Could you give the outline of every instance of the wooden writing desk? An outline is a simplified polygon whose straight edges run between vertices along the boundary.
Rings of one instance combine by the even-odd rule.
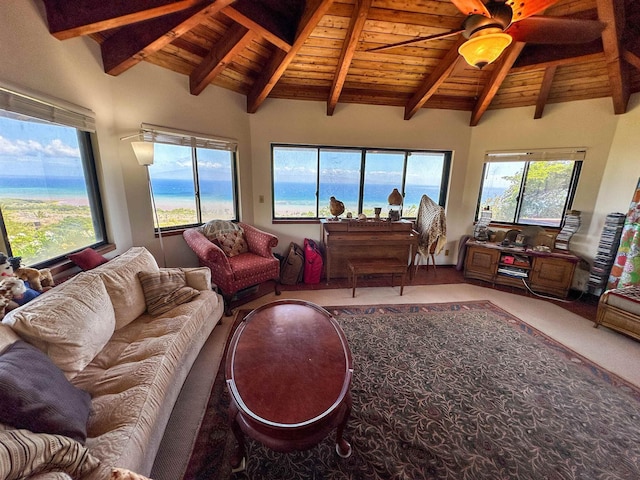
[[[413,272],[411,267],[417,250],[418,234],[413,228],[413,223],[404,219],[396,222],[380,221],[340,221],[322,220],[322,241],[325,251],[326,280],[328,284],[331,278],[350,277],[351,273],[348,266],[348,260],[353,259],[365,260],[371,258],[381,259],[388,258],[392,261],[397,263],[398,259],[406,259],[411,277]]]

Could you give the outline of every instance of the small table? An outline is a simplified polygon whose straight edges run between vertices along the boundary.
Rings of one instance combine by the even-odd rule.
[[[343,458],[351,455],[351,446],[343,437],[343,432],[350,415],[352,403],[350,388],[353,373],[352,358],[345,335],[336,321],[325,309],[310,302],[295,300],[284,300],[267,304],[250,312],[236,330],[231,340],[226,359],[226,379],[231,398],[229,413],[232,430],[239,445],[230,462],[235,471],[242,469],[245,458],[244,434],[274,450],[284,452],[312,448],[337,426],[336,451]]]
[[[348,266],[352,280],[352,297],[355,297],[355,292],[357,284],[357,279],[358,275],[377,274],[392,274],[392,288],[394,285],[394,278],[397,273],[401,276],[401,282],[400,295],[402,296],[403,292],[405,277],[408,267],[407,262],[399,259],[391,258],[371,258],[367,259],[361,258],[348,259]]]

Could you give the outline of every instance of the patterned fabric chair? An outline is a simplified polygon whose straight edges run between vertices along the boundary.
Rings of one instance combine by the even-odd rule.
[[[249,251],[232,256],[228,256],[221,247],[209,240],[203,232],[202,227],[188,229],[183,232],[183,236],[186,242],[198,257],[200,265],[210,267],[212,280],[220,290],[225,302],[225,315],[231,315],[231,301],[233,297],[239,290],[260,284],[267,281],[274,281],[276,295],[280,295],[279,283],[280,269],[279,260],[273,255],[272,250],[278,243],[278,238],[274,235],[242,222],[235,224],[242,228]]]

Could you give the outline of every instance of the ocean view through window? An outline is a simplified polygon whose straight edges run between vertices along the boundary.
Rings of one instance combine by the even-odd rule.
[[[160,135],[150,134],[149,138],[154,144],[154,163],[148,167],[158,216],[159,226],[164,231],[191,227],[215,219],[238,220],[237,184],[235,144],[220,142],[211,142],[182,131],[163,131]]]
[[[10,103],[14,111],[0,109],[0,165],[4,174],[0,177],[0,210],[2,221],[2,251],[10,256],[21,257],[24,265],[40,267],[48,265],[70,253],[89,246],[97,246],[105,243],[105,230],[89,131],[71,126],[54,123],[45,118],[35,118],[19,112],[29,110],[29,106],[37,105],[38,101],[6,90],[0,90],[0,104],[4,107]],[[73,113],[63,111],[64,115],[74,117]],[[56,107],[49,106],[48,112],[55,111]]]
[[[333,196],[345,204],[345,212],[351,212],[354,217],[363,212],[369,218],[374,217],[374,208],[381,207],[385,218],[388,212],[387,198],[395,187],[404,195],[402,218],[415,218],[422,194],[445,206],[452,152],[441,151],[386,149],[376,149],[359,147],[305,146],[272,144],[273,212],[273,219],[314,219],[330,217],[329,206],[330,197]]]

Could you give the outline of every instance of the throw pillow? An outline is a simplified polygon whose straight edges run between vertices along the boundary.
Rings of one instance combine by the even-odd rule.
[[[41,434],[34,433],[27,430],[9,430],[0,432],[0,478],[7,480],[20,480],[41,473],[53,471],[62,471],[74,478],[81,478],[99,466],[100,461],[88,453],[87,449],[73,439],[61,435]]]
[[[176,306],[187,302],[197,296],[201,292],[186,285],[186,276],[183,270],[176,268],[166,268],[156,272],[138,272],[138,277],[142,286],[148,313],[155,316],[167,312]]]
[[[225,253],[227,256],[232,257],[249,251],[243,232],[241,231],[237,231],[224,233],[218,233],[216,236],[216,242]]]
[[[212,242],[216,242],[216,237],[218,233],[226,233],[238,231],[241,231],[241,227],[238,224],[228,220],[217,220],[212,220],[203,225],[199,228],[201,232],[208,239]]]
[[[85,271],[90,270],[102,264],[106,263],[109,260],[94,250],[90,248],[86,248],[79,252],[68,255],[67,258],[75,264],[81,269]]]
[[[0,357],[0,421],[19,429],[27,429],[33,432],[64,435],[84,444],[87,434],[87,423],[91,406],[90,394],[76,387],[69,382],[62,371],[41,351],[24,341],[19,340],[6,348]]]

